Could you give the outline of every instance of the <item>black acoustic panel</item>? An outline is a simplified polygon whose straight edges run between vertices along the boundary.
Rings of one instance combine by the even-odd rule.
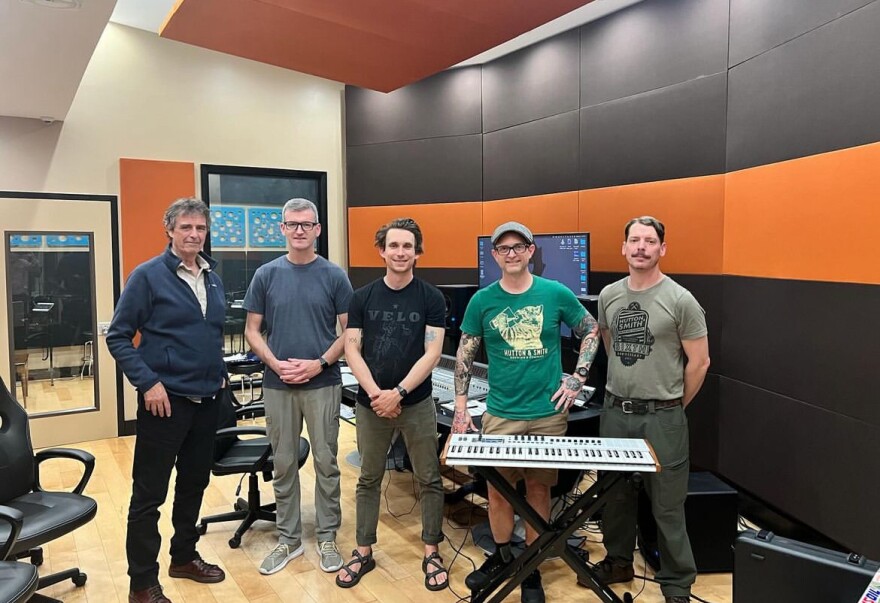
[[[861,421],[880,429],[880,406],[877,402],[877,360],[880,356],[880,286],[852,284],[736,277],[724,277],[723,333],[722,348],[725,376]]]
[[[347,148],[347,206],[358,206],[467,201],[481,200],[482,194],[482,156],[481,134],[351,147]]]
[[[880,30],[880,1],[866,6],[731,69],[729,73],[729,89],[727,170],[731,171],[880,141],[880,113],[877,109],[877,100],[880,96],[880,80],[877,67],[880,63],[880,45],[877,41]]]
[[[580,44],[578,30],[572,30],[483,65],[482,84],[483,108],[483,132],[488,132],[558,114],[579,109],[579,54]]]
[[[733,66],[795,38],[837,18],[872,2],[874,0],[823,0],[819,2],[805,2],[801,0],[730,0],[730,38],[729,65]]]
[[[417,268],[414,275],[434,285],[467,284],[477,285],[477,268]],[[347,272],[354,288],[358,288],[384,276],[386,272],[385,268],[372,267],[366,268],[350,267]]]
[[[728,0],[654,0],[641,3],[581,27],[581,106],[586,107],[725,71],[727,67]]]
[[[350,146],[445,136],[455,136],[479,133],[481,126],[480,106],[481,102],[481,74],[479,65],[445,71],[416,83],[386,94],[352,86],[345,86],[345,99],[346,144]]]
[[[753,494],[787,515],[805,523],[848,549],[876,559],[880,557],[880,516],[876,512],[876,501],[880,499],[880,459],[876,444],[877,426],[841,415],[728,378],[721,378],[719,469],[721,476]],[[772,337],[772,333],[751,327],[756,347]],[[766,358],[757,358],[755,362],[767,362]],[[870,397],[870,390],[865,390],[865,397]]]
[[[689,430],[691,471],[698,470],[718,471],[719,439],[720,385],[720,376],[714,372],[707,374],[701,389],[686,409]]]
[[[710,372],[724,374],[722,352],[723,309],[725,301],[723,295],[723,277],[719,275],[698,275],[673,274],[668,275],[691,292],[706,312],[706,318],[708,333],[711,365]]]
[[[484,200],[501,199],[576,190],[578,186],[578,111],[573,111],[483,135]]]
[[[726,72],[617,101],[581,109],[580,131],[581,143],[581,188],[593,188],[723,173],[725,164]]]

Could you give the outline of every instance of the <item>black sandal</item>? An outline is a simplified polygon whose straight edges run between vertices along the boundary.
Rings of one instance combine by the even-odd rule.
[[[431,591],[439,591],[448,587],[449,583],[449,574],[447,569],[443,565],[443,559],[436,550],[423,559],[422,565],[422,569],[425,574],[425,579],[424,583],[426,588]],[[440,583],[436,582],[437,576],[444,573],[446,574],[446,579]],[[429,572],[429,566],[436,569]],[[431,584],[431,579],[435,579],[435,583]]]
[[[356,549],[352,551],[352,559],[340,568],[345,570],[351,579],[350,581],[342,581],[338,575],[336,577],[336,585],[342,588],[350,588],[359,583],[363,575],[374,569],[376,564],[371,552],[365,556],[361,555]],[[351,570],[351,566],[358,563],[360,564],[360,571]]]

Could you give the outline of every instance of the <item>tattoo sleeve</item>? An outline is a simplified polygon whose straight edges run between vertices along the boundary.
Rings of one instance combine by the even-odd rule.
[[[469,390],[472,366],[481,342],[481,337],[462,334],[456,357],[456,361],[454,374],[455,390],[456,395],[467,395]]]
[[[599,344],[599,332],[598,323],[591,314],[587,313],[580,323],[575,329],[575,334],[582,338],[578,359],[576,363],[578,367],[583,366],[589,368],[595,358]]]

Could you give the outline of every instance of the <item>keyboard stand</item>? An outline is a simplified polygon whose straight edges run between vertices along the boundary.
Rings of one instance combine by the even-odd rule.
[[[603,471],[595,483],[561,514],[548,524],[495,468],[490,466],[475,466],[474,470],[484,475],[491,485],[495,487],[513,507],[516,513],[533,527],[538,534],[538,538],[506,567],[494,576],[483,589],[471,593],[471,603],[500,603],[535,569],[547,558],[553,556],[560,556],[604,603],[620,603],[633,601],[631,595],[627,592],[622,599],[604,583],[600,581],[594,570],[577,554],[567,544],[569,537],[605,504],[612,488],[621,480],[629,477],[631,472]]]

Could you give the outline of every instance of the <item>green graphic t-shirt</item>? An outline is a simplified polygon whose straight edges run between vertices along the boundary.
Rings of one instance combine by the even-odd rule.
[[[487,401],[487,409],[492,415],[515,420],[529,420],[550,416],[556,412],[550,399],[560,385],[562,371],[560,347],[560,323],[564,322],[572,328],[576,327],[587,313],[577,298],[567,287],[555,281],[533,276],[532,287],[520,294],[508,293],[496,282],[477,292],[468,305],[461,326],[463,332],[470,335],[482,337],[488,357],[488,380],[490,390]]]

